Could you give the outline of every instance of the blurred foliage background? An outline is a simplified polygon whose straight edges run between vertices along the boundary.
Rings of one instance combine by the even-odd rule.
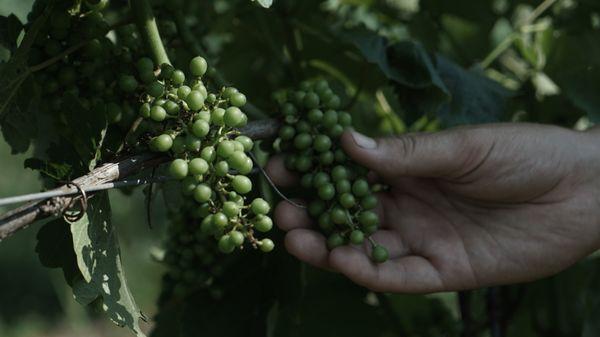
[[[246,93],[257,106],[268,112],[274,111],[271,94],[303,78],[324,75],[334,82],[354,116],[358,129],[375,135],[397,134],[409,130],[434,130],[459,124],[504,121],[534,121],[584,129],[600,119],[600,3],[596,0],[517,1],[503,0],[301,0],[276,0],[274,8],[265,11],[245,0],[187,2],[185,22],[194,36],[202,37],[197,45],[176,46],[169,51],[176,61],[202,51],[216,64],[222,75]],[[303,290],[305,296],[298,303],[270,302],[260,311],[271,336],[459,336],[466,324],[472,328],[462,336],[487,336],[499,328],[505,336],[600,336],[600,269],[594,256],[556,276],[535,283],[479,290],[460,294],[450,293],[421,296],[371,294],[336,276],[306,268],[279,254],[274,262],[258,272],[275,272],[256,279],[269,285],[303,275],[303,287],[290,286],[280,292]],[[34,251],[39,223],[0,244],[0,336],[128,336],[130,332],[116,327],[76,304],[59,271],[42,268]],[[156,197],[151,208],[154,228],[148,229],[143,193],[137,188],[130,199],[120,192],[110,192],[115,222],[118,227],[126,272],[139,307],[150,317],[159,312],[155,304],[160,292],[161,266],[150,258],[153,247],[159,247],[167,220],[160,195]],[[245,317],[228,317],[229,311],[244,309],[257,293],[250,291],[236,302],[220,305],[193,298],[183,308],[166,308],[158,318],[157,336],[173,336],[172,315],[191,315],[186,326],[177,328],[186,332],[229,324],[230,335],[235,336],[237,326],[242,330]],[[23,168],[23,162],[31,153],[12,155],[4,140],[0,141],[0,198],[42,189],[36,173]],[[1,0],[0,14],[14,13],[24,22],[32,3],[28,0]],[[169,39],[174,17],[159,11],[159,24]],[[206,335],[220,335],[216,330],[204,330]],[[171,0],[156,1],[155,5],[164,5]],[[224,316],[233,321],[218,321]]]

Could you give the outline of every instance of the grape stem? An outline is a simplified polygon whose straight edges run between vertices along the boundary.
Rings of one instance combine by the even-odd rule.
[[[44,195],[42,199],[36,198],[32,200],[40,200],[27,203],[0,216],[0,241],[11,236],[20,230],[25,228],[35,221],[61,214],[75,200],[79,198],[79,194],[74,192],[71,187],[64,185],[45,193],[58,193],[58,196]],[[168,155],[153,153],[141,153],[113,162],[109,162],[99,166],[89,173],[74,180],[73,183],[77,184],[86,192],[95,188],[106,187],[105,189],[114,188],[103,184],[116,184],[128,176],[138,174],[147,169],[153,168],[170,160]],[[249,123],[246,127],[242,128],[240,132],[255,140],[275,137],[281,123],[274,120],[262,120]],[[4,204],[8,204],[5,198],[0,200]],[[67,191],[72,192],[65,195],[60,194]],[[23,202],[29,199],[25,199],[18,202]],[[14,199],[10,203],[14,203]]]
[[[294,206],[301,209],[306,209],[307,207],[303,205],[297,203],[288,198],[286,195],[281,192],[264,169],[259,163],[254,153],[250,152],[249,155],[250,156],[261,173],[265,178],[269,184],[273,189],[280,197],[288,202]]]
[[[147,0],[130,0],[131,11],[140,34],[143,42],[150,53],[155,63],[159,65],[164,64],[171,64],[160,35],[156,22],[152,8]]]

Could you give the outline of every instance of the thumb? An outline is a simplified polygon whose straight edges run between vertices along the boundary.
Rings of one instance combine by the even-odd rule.
[[[342,146],[348,155],[357,162],[383,177],[409,176],[418,177],[455,177],[463,174],[481,158],[479,149],[483,147],[470,137],[468,131],[459,130],[433,133],[414,133],[391,137],[373,139],[355,131],[345,132],[341,138]]]

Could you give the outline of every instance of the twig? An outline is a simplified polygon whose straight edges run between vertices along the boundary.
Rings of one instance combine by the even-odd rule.
[[[38,202],[32,202],[10,211],[0,216],[0,241],[12,235],[35,221],[61,214],[78,196],[72,194],[48,198]],[[72,181],[86,190],[101,185],[123,179],[128,176],[139,173],[145,169],[155,167],[169,160],[168,156],[152,153],[145,153],[129,157],[120,161],[107,163],[98,167],[89,173]],[[274,137],[277,133],[280,123],[273,120],[262,120],[249,123],[246,127],[242,128],[240,132],[255,140]],[[73,192],[72,188],[63,185],[52,191],[66,191]]]
[[[499,43],[497,47],[492,50],[484,60],[480,63],[480,67],[484,69],[488,68],[494,61],[508,49],[519,36],[519,32],[515,32],[508,35],[503,41]],[[545,0],[533,10],[531,14],[517,27],[520,30],[534,22],[538,18],[558,0]]]
[[[288,202],[294,206],[298,208],[304,209],[308,208],[306,206],[299,204],[291,200],[284,194],[279,190],[265,170],[262,167],[258,161],[254,153],[250,152],[249,155],[250,156],[261,173],[265,178],[269,184],[280,197]]]
[[[156,64],[160,65],[163,64],[171,64],[168,55],[162,42],[151,5],[149,4],[147,0],[131,0],[130,3],[135,22],[144,43]]]

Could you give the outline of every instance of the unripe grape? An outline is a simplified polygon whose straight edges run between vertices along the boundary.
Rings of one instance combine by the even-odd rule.
[[[148,95],[157,98],[163,95],[164,91],[164,85],[158,81],[154,81],[147,86],[146,90]]]
[[[234,251],[235,247],[234,243],[231,240],[230,236],[226,234],[226,235],[221,236],[221,237],[218,242],[218,246],[219,250],[223,253],[228,254]]]
[[[372,254],[372,258],[374,262],[378,263],[382,263],[388,260],[389,256],[389,254],[386,248],[380,245],[376,245],[373,247]]]
[[[211,189],[208,185],[204,184],[199,184],[194,191],[194,198],[197,202],[202,203],[206,202],[211,199],[212,194],[212,190]]]
[[[325,212],[327,206],[326,205],[323,201],[317,199],[312,201],[311,201],[308,206],[308,212],[312,217],[316,217],[320,216],[323,212]]]
[[[271,230],[273,226],[273,222],[271,218],[265,215],[259,213],[253,221],[255,229],[260,232],[267,232]]]
[[[210,131],[210,126],[208,122],[204,120],[200,119],[201,120],[196,120],[192,125],[191,131],[194,135],[195,136],[199,138],[204,138]]]
[[[339,207],[334,207],[330,212],[330,216],[333,223],[341,225],[347,223],[348,219],[347,214],[345,210]]]
[[[202,175],[208,172],[209,168],[208,164],[204,159],[200,158],[195,158],[190,161],[189,166],[189,170],[192,175]]]
[[[332,250],[343,245],[344,245],[345,241],[343,237],[339,234],[337,233],[333,233],[335,234],[330,235],[327,240],[327,245],[328,249]]]
[[[352,193],[356,196],[360,198],[365,196],[369,194],[370,190],[369,185],[367,181],[363,179],[359,179],[354,182],[352,186]]]
[[[317,135],[314,140],[314,144],[313,145],[314,149],[318,152],[324,152],[329,151],[332,145],[331,139],[328,136],[324,135]]]
[[[227,162],[225,161],[219,161],[219,162],[215,164],[214,169],[215,167],[215,174],[220,177],[226,176],[229,172],[229,166]]]
[[[200,157],[210,163],[213,162],[216,157],[216,153],[213,146],[207,146],[203,148],[200,154]]]
[[[236,127],[242,124],[243,118],[243,112],[238,108],[234,106],[235,107],[230,107],[226,109],[223,119],[225,125],[232,127]]]
[[[377,225],[379,221],[378,217],[377,216],[374,212],[370,211],[363,211],[365,212],[361,212],[358,218],[360,224],[366,226]]]
[[[119,79],[119,88],[123,91],[127,93],[129,93],[133,92],[137,89],[138,83],[134,76],[128,75],[122,75]]]
[[[180,86],[177,90],[177,95],[179,99],[185,100],[185,99],[189,94],[192,90],[189,86],[183,85],[184,86]]]
[[[166,134],[163,134],[159,136],[152,139],[150,143],[150,147],[155,151],[160,152],[166,152],[170,150],[173,144],[173,140],[172,140],[171,136],[170,136]]]
[[[218,212],[213,215],[213,221],[214,225],[218,228],[224,228],[229,224],[229,220],[227,216],[224,213]]]
[[[247,177],[240,175],[236,175],[232,180],[231,184],[235,191],[241,194],[246,194],[251,191],[252,187],[252,185],[251,181]]]
[[[297,135],[294,139],[294,146],[299,150],[301,150],[306,149],[310,147],[312,143],[312,137],[307,133],[302,133]]]
[[[244,236],[241,232],[237,231],[231,231],[229,234],[231,242],[235,245],[233,246],[239,246],[243,245],[244,241]]]
[[[192,135],[188,134],[186,138],[186,149],[191,152],[196,152],[200,151],[202,144],[200,139]]]
[[[243,148],[244,151],[248,152],[252,150],[254,144],[251,138],[248,137],[243,135],[241,135],[235,138],[235,140],[241,144],[242,144]]]
[[[351,243],[357,245],[359,245],[363,243],[364,241],[364,234],[362,231],[358,230],[354,230],[350,233],[350,237],[349,238]]]
[[[172,177],[176,179],[180,180],[184,178],[188,175],[188,163],[183,159],[176,159],[171,162],[171,163],[169,167],[169,172]]]
[[[200,91],[193,90],[186,96],[185,101],[190,109],[194,111],[200,110],[204,105],[204,102],[205,98]]]
[[[203,57],[199,56],[195,56],[190,62],[189,67],[191,73],[195,76],[199,77],[203,76],[206,72],[208,67],[208,65],[206,61]]]
[[[226,216],[230,218],[233,218],[239,215],[240,209],[240,208],[235,202],[231,201],[227,201],[223,203],[223,211]]]
[[[226,111],[224,109],[220,108],[215,108],[211,113],[211,122],[215,124],[220,126],[224,125],[224,116]]]
[[[273,241],[267,238],[264,238],[266,239],[262,239],[259,243],[259,246],[261,251],[266,253],[270,252],[274,249],[274,245]]]
[[[181,85],[185,80],[185,74],[180,70],[174,70],[170,78],[174,85]]]
[[[264,215],[268,214],[270,210],[270,206],[268,202],[261,198],[257,198],[252,201],[252,202],[250,207],[253,213],[259,215]]]
[[[356,202],[356,201],[353,195],[349,193],[343,193],[345,194],[341,194],[339,198],[339,203],[345,208],[349,209],[355,206]]]
[[[230,102],[233,106],[237,107],[241,107],[245,105],[247,101],[246,97],[244,94],[240,93],[236,93],[230,96]]]

